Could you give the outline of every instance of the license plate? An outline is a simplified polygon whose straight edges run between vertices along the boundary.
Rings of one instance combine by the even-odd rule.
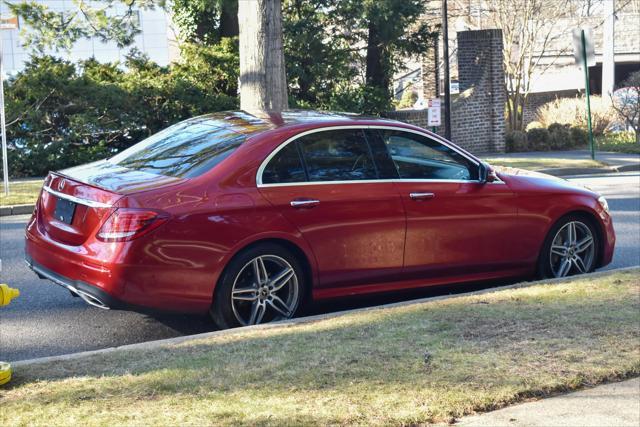
[[[68,224],[72,223],[75,211],[76,203],[61,198],[57,198],[56,205],[54,213],[54,217],[58,220],[64,223]]]

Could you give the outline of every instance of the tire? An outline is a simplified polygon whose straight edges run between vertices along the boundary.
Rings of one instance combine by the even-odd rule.
[[[225,269],[216,287],[210,313],[214,322],[219,328],[223,329],[282,320],[293,317],[298,311],[305,295],[307,285],[303,268],[299,259],[290,251],[281,245],[270,243],[262,243],[242,251],[231,260]]]
[[[597,230],[589,219],[582,215],[573,214],[562,218],[550,230],[543,245],[538,262],[537,271],[539,278],[553,278],[564,277],[592,272],[597,266],[597,261],[599,256],[600,238]]]

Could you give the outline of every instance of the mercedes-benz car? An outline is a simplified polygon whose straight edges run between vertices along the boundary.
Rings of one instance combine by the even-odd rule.
[[[210,114],[178,123],[108,159],[49,174],[26,230],[26,261],[38,275],[64,287],[93,306],[102,308],[153,309],[210,314],[221,328],[262,323],[289,318],[310,301],[431,286],[503,278],[560,277],[592,271],[611,262],[616,240],[606,200],[596,193],[557,178],[515,169],[493,167],[438,135],[410,124],[375,118],[299,111],[260,116],[241,112]]]

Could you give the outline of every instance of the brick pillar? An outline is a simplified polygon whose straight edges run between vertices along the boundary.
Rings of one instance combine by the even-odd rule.
[[[504,143],[505,121],[504,113],[506,98],[504,89],[503,51],[502,32],[498,29],[457,32],[457,38],[458,77],[461,93],[455,101],[452,110],[452,121],[453,141],[471,151],[480,153],[493,152],[503,152],[505,147]]]

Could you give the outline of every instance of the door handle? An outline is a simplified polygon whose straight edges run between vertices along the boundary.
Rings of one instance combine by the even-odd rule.
[[[292,201],[291,200],[290,205],[294,208],[299,208],[297,209],[308,208],[312,208],[317,206],[321,203],[320,202],[319,200],[311,199],[296,199]]]
[[[410,193],[410,197],[412,200],[419,201],[433,199],[435,196],[435,194],[426,192],[425,193],[421,193],[415,192],[417,193]]]

